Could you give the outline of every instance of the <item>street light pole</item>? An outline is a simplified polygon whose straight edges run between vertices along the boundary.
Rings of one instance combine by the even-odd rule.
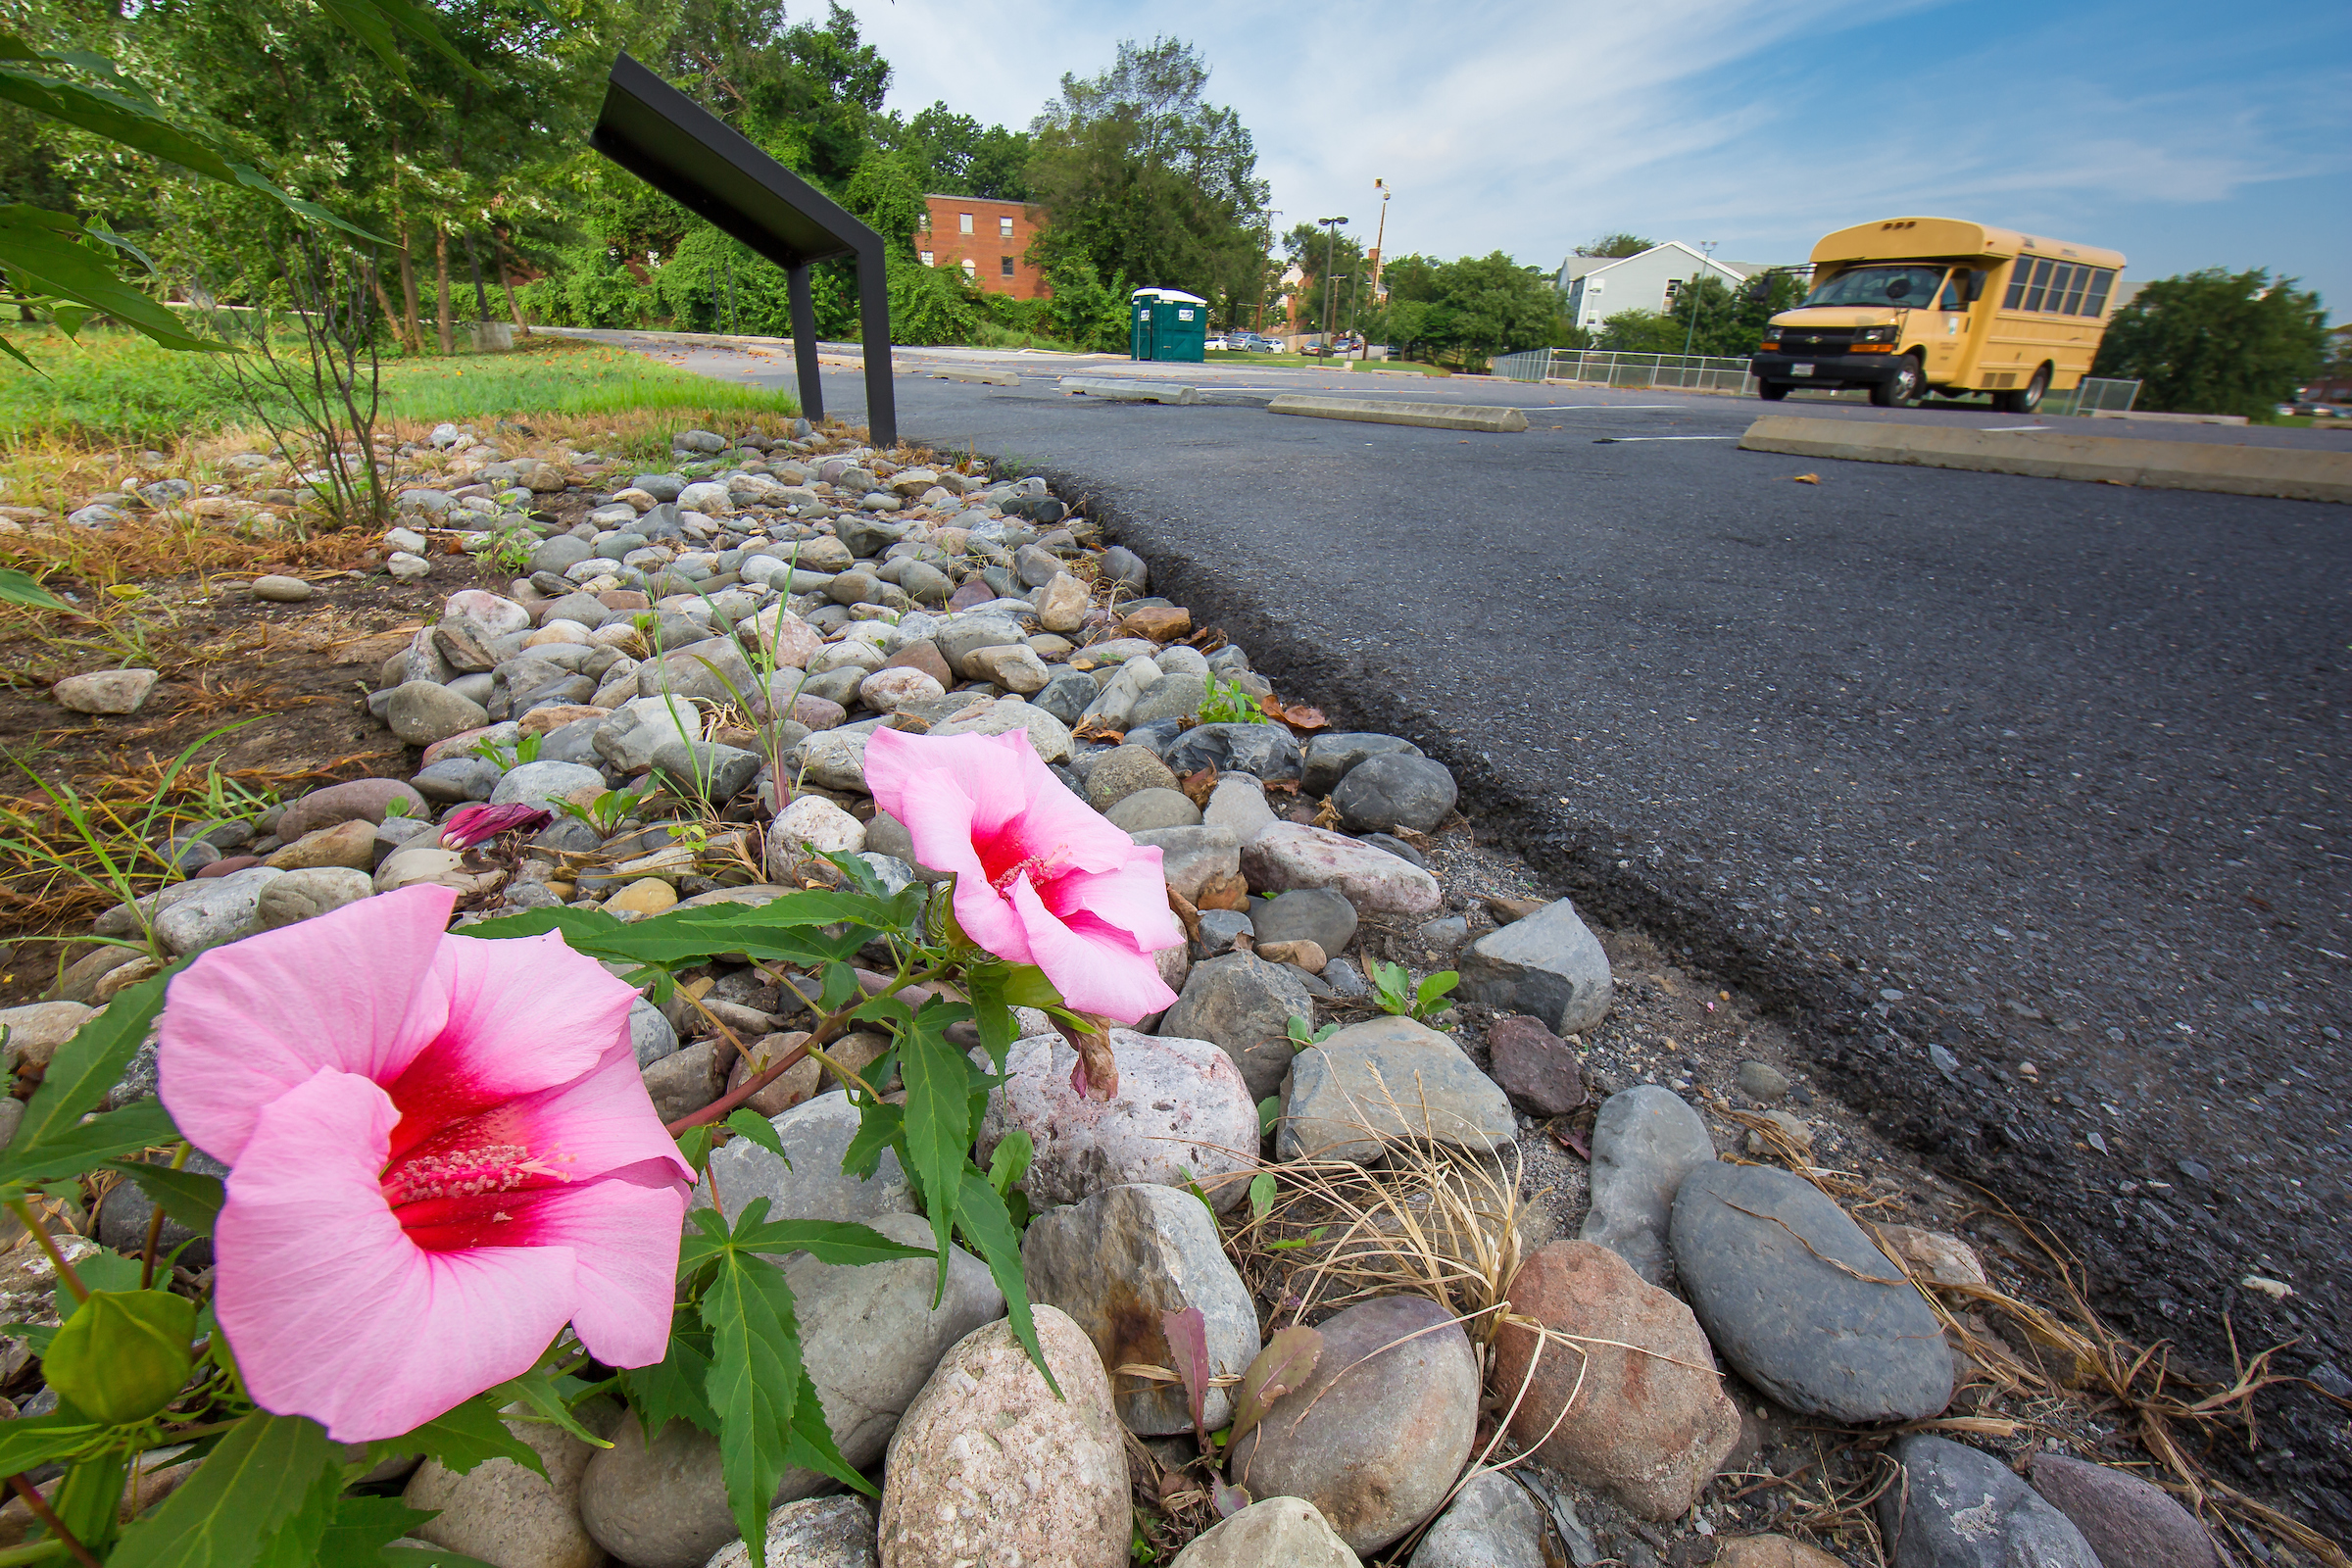
[[[1273,218],[1281,216],[1283,210],[1267,209],[1265,218],[1264,236],[1259,264],[1259,283],[1255,330],[1258,335],[1263,335],[1263,318],[1267,290],[1263,276],[1267,259],[1271,252]]]
[[[1387,205],[1393,193],[1382,178],[1375,178],[1375,186],[1381,193],[1381,206],[1375,245],[1372,252],[1371,288],[1377,302],[1381,295],[1381,275],[1385,261],[1385,220]]]
[[[1323,324],[1324,348],[1328,350],[1330,343],[1334,295],[1333,260],[1336,249],[1336,228],[1348,222],[1348,219],[1344,216],[1316,220],[1327,229],[1326,287],[1326,306]]]
[[[1695,323],[1698,307],[1698,277],[1693,277],[1691,285],[1691,307],[1690,323],[1687,332],[1684,358],[1689,356],[1694,339]],[[1711,253],[1718,241],[1702,242],[1702,261],[1711,262]]]

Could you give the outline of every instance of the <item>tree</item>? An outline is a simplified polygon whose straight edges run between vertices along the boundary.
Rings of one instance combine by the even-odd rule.
[[[1161,37],[1147,48],[1122,40],[1112,67],[1092,79],[1064,74],[1060,96],[1034,121],[1027,176],[1049,223],[1032,246],[1030,259],[1050,271],[1057,262],[1082,257],[1099,276],[1119,275],[1151,284],[1185,288],[1211,299],[1213,315],[1228,320],[1258,300],[1264,255],[1258,218],[1267,200],[1267,185],[1256,176],[1253,140],[1232,111],[1202,101],[1209,71],[1189,43]]]
[[[1303,278],[1296,289],[1298,329],[1314,333],[1325,329],[1327,300],[1332,329],[1341,332],[1378,311],[1369,289],[1370,270],[1363,245],[1348,232],[1301,221],[1283,236],[1282,246],[1289,265],[1301,270]]]
[[[1383,269],[1391,298],[1380,319],[1367,322],[1367,334],[1377,331],[1398,350],[1425,353],[1450,364],[1479,367],[1495,354],[1547,346],[1558,323],[1557,293],[1549,277],[1536,269],[1521,267],[1499,251],[1483,258],[1465,257],[1446,264],[1419,255],[1397,258]]]
[[[1584,245],[1576,247],[1574,254],[1581,257],[1610,259],[1620,259],[1635,256],[1655,247],[1656,241],[1620,231],[1603,235]]]
[[[1598,346],[1605,350],[1742,358],[1753,354],[1771,315],[1793,308],[1804,292],[1792,274],[1782,272],[1770,276],[1766,300],[1750,300],[1746,284],[1735,289],[1710,272],[1682,287],[1669,313],[1630,310],[1606,318]]]
[[[1033,150],[1029,134],[1000,125],[983,126],[971,117],[953,113],[943,101],[921,111],[902,127],[894,122],[882,132],[894,149],[906,155],[919,172],[923,190],[932,194],[967,196],[985,200],[1029,201],[1031,193],[1024,168]]]
[[[2239,415],[2266,420],[2327,361],[2327,317],[2318,293],[2296,290],[2293,277],[2273,278],[2261,268],[2237,273],[2210,269],[2148,283],[2112,320],[2097,356],[2093,375],[2141,381],[2138,406],[2155,411]]]

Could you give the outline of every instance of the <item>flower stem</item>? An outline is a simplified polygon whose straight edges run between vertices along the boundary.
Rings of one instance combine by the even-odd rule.
[[[163,1204],[159,1201],[154,1203],[146,1234],[142,1256],[141,1290],[151,1289],[162,1230],[166,1216]],[[192,1147],[183,1139],[174,1152],[170,1168],[175,1171],[183,1169]]]
[[[851,1013],[871,999],[862,997],[821,1019],[807,1041],[787,1052],[765,1069],[749,1077],[743,1085],[726,1093],[710,1104],[668,1123],[665,1129],[672,1137],[701,1125],[722,1119],[790,1068],[845,1032]],[[935,968],[916,975],[901,976],[876,995],[889,996],[909,986],[930,981],[944,974],[944,968]]]
[[[8,1477],[8,1486],[15,1491],[35,1516],[50,1532],[57,1544],[73,1554],[86,1568],[103,1568],[100,1560],[67,1529],[49,1503],[21,1473]]]
[[[45,1228],[23,1197],[8,1200],[6,1206],[34,1237],[57,1270],[60,1281],[66,1285],[77,1302],[87,1302],[90,1293],[58,1249]]]

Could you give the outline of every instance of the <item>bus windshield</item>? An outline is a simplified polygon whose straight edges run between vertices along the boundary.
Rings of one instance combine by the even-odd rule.
[[[1907,265],[1885,265],[1854,267],[1815,286],[1803,302],[1803,306],[1869,306],[1921,309],[1930,307],[1946,272],[1941,267]]]

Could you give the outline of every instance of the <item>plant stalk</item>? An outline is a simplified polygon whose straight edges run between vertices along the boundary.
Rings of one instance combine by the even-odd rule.
[[[104,1568],[92,1551],[69,1531],[50,1504],[21,1473],[8,1477],[8,1484],[26,1504],[28,1508],[52,1534],[56,1542],[87,1568]]]
[[[141,1290],[151,1289],[162,1230],[166,1216],[162,1202],[156,1201],[148,1224],[142,1254]],[[179,1144],[169,1168],[175,1171],[183,1169],[192,1147],[184,1140]]]
[[[87,1302],[91,1293],[57,1248],[45,1227],[23,1197],[9,1199],[6,1205],[32,1235],[55,1266],[60,1280],[73,1294],[77,1303]]]

